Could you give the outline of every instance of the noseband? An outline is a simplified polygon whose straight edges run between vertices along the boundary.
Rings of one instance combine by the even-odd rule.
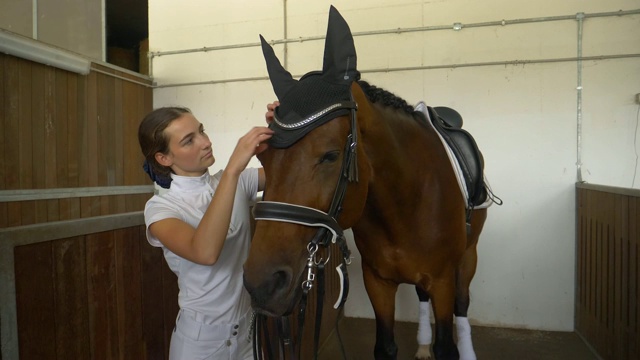
[[[291,128],[307,126],[319,117],[329,113],[345,109],[350,110],[350,132],[347,138],[340,175],[328,212],[295,204],[270,201],[260,201],[254,206],[253,215],[256,220],[279,221],[319,228],[307,247],[309,254],[307,261],[307,277],[301,284],[305,296],[312,287],[315,276],[314,269],[323,262],[316,259],[316,253],[320,246],[328,247],[330,243],[337,244],[342,252],[343,261],[336,269],[343,280],[340,297],[334,305],[336,309],[342,306],[346,300],[348,289],[348,283],[346,275],[346,265],[350,264],[351,254],[346,242],[343,230],[337,222],[337,218],[342,210],[342,206],[348,182],[358,182],[357,158],[356,154],[357,142],[357,129],[356,116],[357,106],[352,97],[352,101],[344,101],[333,104],[296,124],[287,125]]]

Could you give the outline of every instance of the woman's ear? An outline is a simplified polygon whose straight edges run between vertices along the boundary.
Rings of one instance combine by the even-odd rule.
[[[172,164],[172,160],[170,156],[162,153],[161,152],[158,152],[155,154],[155,158],[158,163],[163,166],[170,167]]]

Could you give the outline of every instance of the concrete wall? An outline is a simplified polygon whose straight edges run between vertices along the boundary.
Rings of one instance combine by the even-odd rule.
[[[577,178],[578,68],[576,61],[548,61],[543,59],[576,58],[578,21],[574,19],[520,24],[491,26],[355,37],[359,68],[365,80],[398,94],[411,103],[424,99],[428,104],[455,107],[465,118],[465,127],[474,135],[486,159],[486,173],[495,192],[505,201],[504,207],[492,206],[479,247],[479,266],[472,287],[471,321],[477,324],[570,331],[573,327],[575,246],[574,185]],[[150,51],[159,52],[240,44],[257,44],[259,33],[269,40],[325,36],[329,4],[335,5],[355,32],[483,22],[639,9],[634,0],[592,1],[523,1],[489,0],[482,2],[467,0],[415,1],[403,0],[331,1],[277,0],[224,2],[190,1],[176,6],[174,1],[150,1]],[[640,179],[636,179],[638,105],[634,103],[634,94],[640,93],[640,14],[617,17],[588,18],[584,21],[583,56],[635,54],[635,57],[582,61],[582,178],[589,182],[615,186],[640,187]],[[276,98],[268,80],[238,81],[267,75],[260,47],[248,47],[153,57],[152,72],[158,87],[154,92],[154,107],[177,104],[190,107],[210,134],[218,161],[211,170],[223,168],[238,138],[252,126],[262,124],[266,104]],[[321,68],[324,40],[291,43],[273,48],[295,77]],[[371,306],[363,289],[358,254],[350,270],[352,289],[346,307],[346,316],[373,317]],[[417,300],[411,287],[402,286],[397,297],[397,320],[417,320]],[[540,62],[524,64],[462,67],[458,65],[535,59]],[[444,68],[384,72],[389,69],[424,66]],[[260,166],[256,159],[250,165]]]

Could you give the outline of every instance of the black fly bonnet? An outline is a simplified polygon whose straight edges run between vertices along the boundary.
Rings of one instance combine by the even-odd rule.
[[[293,79],[292,75],[282,67],[271,46],[260,36],[264,55],[270,79],[275,93],[280,103],[275,112],[275,121],[269,126],[275,132],[268,145],[276,148],[287,148],[296,142],[312,130],[332,119],[349,113],[352,101],[350,90],[351,83],[359,79],[360,75],[356,68],[357,63],[353,38],[347,24],[332,5],[329,16],[329,22],[325,44],[324,59],[322,71],[309,72],[298,80]]]

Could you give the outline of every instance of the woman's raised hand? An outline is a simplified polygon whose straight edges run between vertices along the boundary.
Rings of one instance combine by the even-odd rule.
[[[267,140],[268,140],[272,137],[273,131],[266,127],[254,127],[242,137],[239,140],[230,158],[227,166],[227,170],[236,172],[238,174],[244,170],[253,156],[262,152],[268,148]]]
[[[267,104],[267,111],[265,114],[265,119],[267,123],[268,124],[269,124],[274,121],[274,116],[275,108],[279,106],[280,105],[279,101],[274,101],[273,103]]]

